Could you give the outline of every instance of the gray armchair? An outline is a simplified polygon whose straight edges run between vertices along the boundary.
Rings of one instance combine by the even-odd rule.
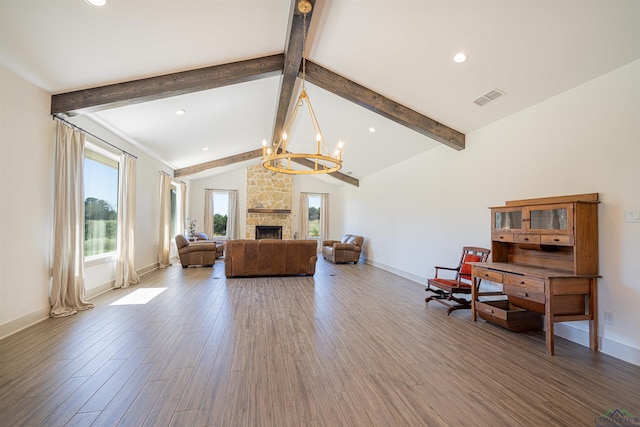
[[[322,246],[322,252],[323,258],[331,261],[335,263],[344,263],[353,262],[354,264],[358,262],[360,257],[364,240],[363,236],[358,236],[349,234],[345,234],[341,241],[335,240],[324,240]]]
[[[196,242],[200,243],[204,241],[215,242],[216,244],[217,258],[221,258],[224,254],[225,242],[224,240],[220,240],[210,239],[209,238],[206,233],[202,232],[198,232],[194,233],[195,242]]]

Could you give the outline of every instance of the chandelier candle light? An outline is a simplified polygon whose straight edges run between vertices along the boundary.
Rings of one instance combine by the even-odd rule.
[[[297,9],[304,15],[302,69],[302,87],[296,104],[284,128],[283,134],[277,144],[269,146],[265,138],[262,143],[263,148],[262,163],[263,167],[274,172],[293,174],[319,174],[336,172],[342,168],[342,157],[343,141],[339,142],[337,147],[332,155],[328,149],[317,119],[306,90],[305,82],[306,72],[306,59],[304,53],[304,48],[306,40],[306,24],[307,13],[311,10],[312,6],[308,0],[299,0]],[[300,107],[306,105],[311,119],[316,141],[316,153],[296,153],[288,151],[288,139]],[[293,169],[291,163],[297,161],[294,159],[302,159],[297,162],[312,165],[303,160],[311,161],[313,168]]]

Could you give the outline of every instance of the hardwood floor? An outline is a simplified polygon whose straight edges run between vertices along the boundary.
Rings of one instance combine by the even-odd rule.
[[[183,268],[179,265],[144,276],[140,284],[129,289],[112,291],[95,299],[96,308],[67,318],[49,319],[0,341],[0,426],[361,426],[544,425],[591,426],[608,410],[619,409],[640,417],[640,368],[558,337],[555,356],[546,356],[543,334],[515,334],[481,321],[473,324],[469,311],[458,311],[447,317],[445,306],[424,306],[424,287],[369,265],[335,265],[319,260],[315,277],[225,279],[221,261],[212,268]],[[124,297],[152,291],[161,292],[145,304],[115,304]]]

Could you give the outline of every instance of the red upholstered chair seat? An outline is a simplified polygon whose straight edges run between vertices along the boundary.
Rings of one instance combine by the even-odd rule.
[[[458,288],[467,289],[471,290],[471,285],[472,284],[452,279],[435,278],[429,280],[435,284],[437,284],[443,288],[447,288],[448,290]]]
[[[424,300],[428,303],[433,300],[449,307],[448,314],[454,310],[462,308],[471,308],[470,300],[464,298],[454,296],[454,294],[470,294],[472,290],[471,275],[473,266],[469,263],[478,262],[486,262],[490,253],[489,249],[474,247],[463,247],[462,254],[459,263],[457,267],[445,267],[435,266],[435,277],[427,281],[427,286],[426,291],[432,294]],[[455,272],[454,278],[444,278],[439,276],[440,270],[445,271],[450,271],[452,276]]]

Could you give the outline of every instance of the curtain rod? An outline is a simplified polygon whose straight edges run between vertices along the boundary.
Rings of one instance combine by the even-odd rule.
[[[205,192],[206,190],[215,191],[228,191],[226,192],[232,191],[236,191],[238,190],[233,190],[219,189],[205,188]]]
[[[171,178],[171,179],[186,185],[186,183],[185,182],[166,172],[161,170],[159,170],[160,174],[162,174],[166,175]]]
[[[132,157],[137,159],[138,157],[124,150],[101,138],[70,122],[56,115],[52,115],[53,118],[59,120],[63,122],[69,126],[80,131],[81,132],[99,140],[104,143],[117,150]]]

